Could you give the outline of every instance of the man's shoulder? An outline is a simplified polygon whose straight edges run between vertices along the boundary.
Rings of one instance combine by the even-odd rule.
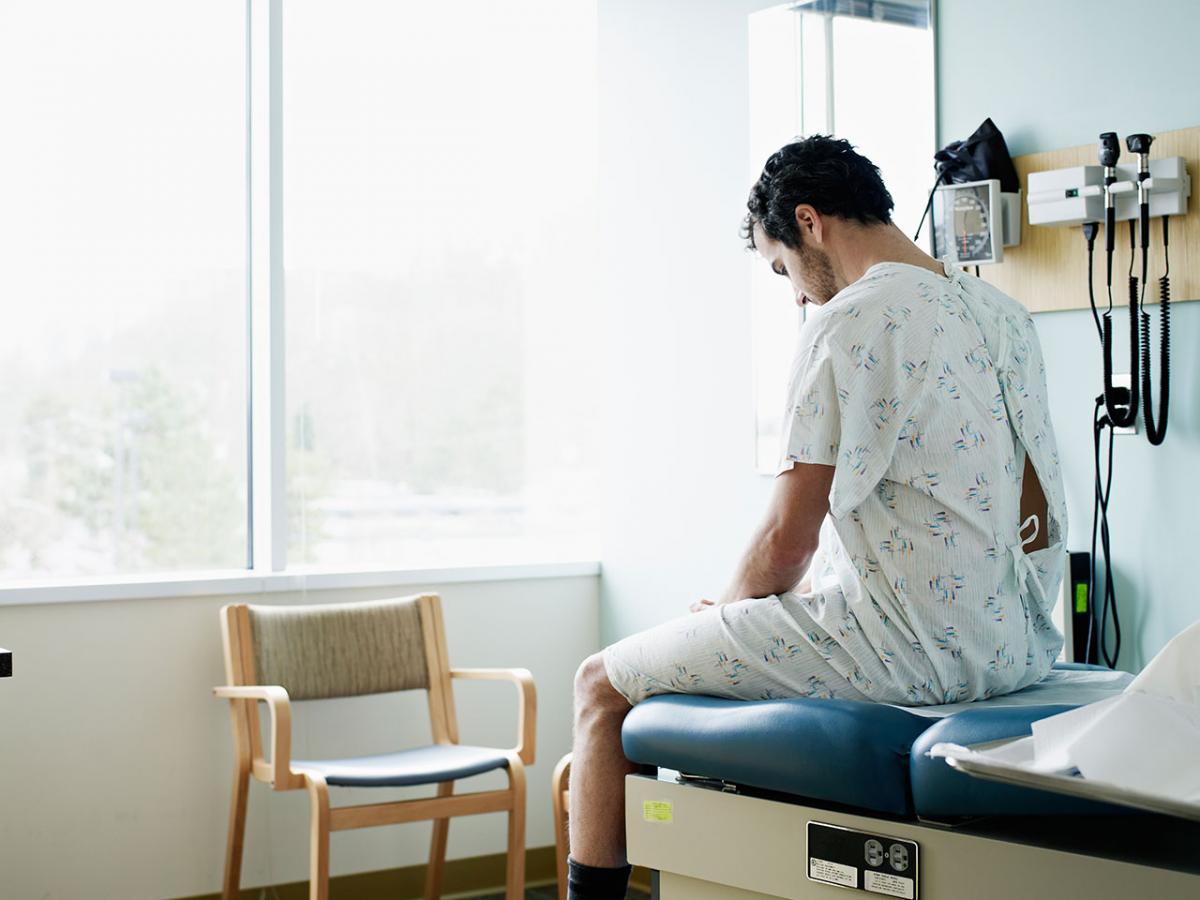
[[[1027,306],[995,285],[981,278],[972,278],[975,288],[979,292],[1010,317],[1021,320],[1031,319],[1031,315]]]
[[[1025,340],[1037,341],[1035,323],[1030,310],[1022,303],[995,285],[978,278],[963,275],[970,280],[970,288],[967,293],[968,303],[980,325],[987,332],[997,329],[1007,329],[1010,334],[1020,335]]]
[[[914,266],[900,265],[874,266],[861,278],[844,288],[810,320],[805,329],[812,338],[845,348],[868,342],[892,345],[927,344],[932,335],[937,313],[936,308],[941,289],[932,273]]]

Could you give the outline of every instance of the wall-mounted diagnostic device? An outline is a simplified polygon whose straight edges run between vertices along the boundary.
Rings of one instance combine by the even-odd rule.
[[[1127,136],[1125,144],[1135,161],[1121,165],[1121,141],[1115,132],[1105,132],[1099,136],[1097,164],[1030,173],[1028,209],[1030,225],[1081,225],[1089,257],[1089,299],[1102,346],[1104,362],[1104,392],[1102,398],[1106,427],[1127,430],[1136,424],[1140,411],[1149,441],[1156,446],[1165,439],[1169,399],[1169,331],[1170,327],[1169,216],[1186,215],[1192,185],[1183,156],[1150,160],[1153,136],[1142,133]],[[1129,347],[1128,388],[1116,383],[1112,313],[1113,260],[1119,222],[1128,221],[1131,255],[1140,243],[1142,270],[1138,279],[1131,258],[1127,284]],[[1164,274],[1160,277],[1159,396],[1157,416],[1152,402],[1152,355],[1149,313],[1143,308],[1149,271],[1151,219],[1161,219]],[[1107,311],[1100,312],[1095,302],[1091,261],[1101,222],[1105,232]]]
[[[1096,542],[1098,533],[1106,576],[1102,597],[1096,597],[1100,615],[1090,617],[1085,658],[1091,658],[1094,645],[1107,665],[1115,666],[1121,649],[1121,632],[1112,575],[1108,517],[1113,463],[1113,434],[1134,432],[1140,415],[1150,445],[1160,445],[1166,438],[1170,387],[1170,339],[1169,216],[1186,215],[1192,185],[1183,156],[1149,159],[1154,137],[1143,133],[1129,135],[1124,144],[1135,161],[1121,165],[1122,142],[1114,131],[1099,135],[1097,164],[1030,173],[1028,181],[1028,210],[1030,225],[1081,226],[1088,258],[1087,291],[1103,357],[1102,391],[1096,399],[1093,418],[1095,506],[1089,595],[1095,590]],[[1128,355],[1120,360],[1122,371],[1118,371],[1113,322],[1113,264],[1119,222],[1127,222],[1130,256],[1127,286]],[[1162,275],[1158,278],[1159,318],[1157,365],[1158,402],[1154,404],[1154,351],[1151,338],[1151,317],[1145,306],[1150,261],[1151,219],[1161,218]],[[1107,306],[1097,306],[1094,283],[1095,243],[1103,224]],[[1104,433],[1108,432],[1108,474],[1102,472],[1101,452]],[[1140,279],[1135,272],[1135,257],[1140,246]],[[1110,614],[1114,644],[1111,653],[1108,645]]]
[[[1004,247],[1018,245],[1020,238],[1020,193],[1003,192],[998,178],[981,181],[944,185],[937,188],[932,201],[934,248],[935,257],[960,265],[980,265],[1002,262]]]
[[[1183,157],[1148,160],[1146,176],[1139,181],[1138,165],[1113,165],[1112,184],[1105,189],[1105,166],[1093,165],[1030,173],[1028,208],[1030,225],[1076,225],[1105,221],[1105,197],[1112,197],[1115,221],[1139,219],[1139,187],[1143,185],[1149,200],[1148,214],[1151,218],[1186,214],[1191,185]]]

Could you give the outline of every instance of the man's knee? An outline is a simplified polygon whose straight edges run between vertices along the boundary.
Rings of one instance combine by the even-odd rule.
[[[575,699],[577,709],[611,709],[628,708],[628,702],[611,684],[601,652],[587,658],[578,669],[575,678]]]

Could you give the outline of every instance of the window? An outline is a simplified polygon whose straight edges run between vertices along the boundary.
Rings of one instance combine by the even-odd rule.
[[[0,147],[0,412],[9,426],[0,430],[0,580],[253,568],[398,568],[594,557],[598,427],[595,293],[591,286],[595,180],[594,0],[433,3],[226,0],[18,3],[0,0],[0,119],[9,127]]]
[[[757,178],[768,155],[799,135],[831,133],[848,140],[877,165],[895,203],[893,220],[905,234],[914,234],[932,184],[935,135],[933,34],[927,0],[804,0],[750,14],[751,182]],[[758,471],[774,474],[777,463],[786,384],[800,319],[790,288],[761,264],[753,267],[752,287]]]
[[[245,566],[247,555],[245,168],[245,6],[236,0],[0,3],[0,288],[0,545],[0,579]]]
[[[598,330],[589,262],[593,240],[595,156],[594,4],[553,0],[408,4],[377,0],[289,0],[284,21],[284,256],[287,312],[288,550],[292,565],[444,564],[589,553],[597,496],[594,334]]]

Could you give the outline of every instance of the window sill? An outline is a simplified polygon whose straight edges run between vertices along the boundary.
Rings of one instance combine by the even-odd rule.
[[[597,576],[600,572],[600,562],[591,560],[402,569],[398,570],[304,571],[265,573],[241,570],[189,573],[156,573],[151,575],[0,584],[0,606],[6,606],[223,595],[238,596],[292,592],[381,587],[512,581],[552,578]]]

